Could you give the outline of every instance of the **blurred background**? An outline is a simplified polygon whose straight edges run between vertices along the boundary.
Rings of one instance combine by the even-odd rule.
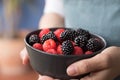
[[[42,14],[44,5],[44,0],[0,0],[0,34],[4,34],[4,30],[5,31],[9,32],[14,33],[15,30],[28,29],[26,30],[31,29],[37,29],[39,20]]]
[[[38,28],[38,24],[41,17],[43,13],[44,4],[44,0],[0,0],[0,80],[37,80],[38,75],[37,74],[37,73],[33,71],[31,67],[28,65],[23,65],[21,60],[20,57],[20,52],[24,47],[24,42],[23,40],[25,36],[29,31],[34,30]]]

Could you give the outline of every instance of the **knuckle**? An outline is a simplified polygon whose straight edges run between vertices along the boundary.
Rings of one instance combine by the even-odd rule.
[[[103,59],[105,60],[103,60],[104,62],[105,67],[109,67],[111,65],[112,57],[111,55],[107,54],[106,54]]]
[[[81,62],[81,64],[83,68],[82,67],[82,72],[87,73],[85,72],[89,72],[90,66],[89,62],[88,61],[85,61]]]

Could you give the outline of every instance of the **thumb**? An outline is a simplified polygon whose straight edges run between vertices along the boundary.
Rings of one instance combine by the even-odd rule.
[[[20,56],[22,60],[23,65],[24,64],[28,64],[29,60],[28,54],[26,48],[25,48],[20,52]]]
[[[70,76],[75,76],[87,73],[94,71],[100,70],[106,68],[107,64],[106,65],[107,60],[105,63],[106,58],[105,57],[102,53],[99,54],[91,58],[78,61],[70,65],[67,69],[67,74]]]

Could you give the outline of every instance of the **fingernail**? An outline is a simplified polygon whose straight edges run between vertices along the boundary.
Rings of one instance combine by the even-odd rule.
[[[23,58],[23,62],[21,62],[25,65],[28,64],[29,60],[27,56],[24,56]]]
[[[73,76],[75,76],[77,73],[77,71],[75,67],[73,66],[69,66],[71,67],[68,67],[67,71],[68,75]]]
[[[22,58],[23,59],[22,63],[25,65],[26,64],[26,60],[24,55]]]

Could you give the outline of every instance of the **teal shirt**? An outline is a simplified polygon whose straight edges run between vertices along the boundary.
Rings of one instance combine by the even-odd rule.
[[[82,28],[88,30],[92,33],[94,33],[100,35],[105,38],[105,39],[107,42],[108,46],[112,46],[112,45],[116,46],[120,46],[120,0],[64,0],[64,4],[65,18],[66,27],[73,28]]]

